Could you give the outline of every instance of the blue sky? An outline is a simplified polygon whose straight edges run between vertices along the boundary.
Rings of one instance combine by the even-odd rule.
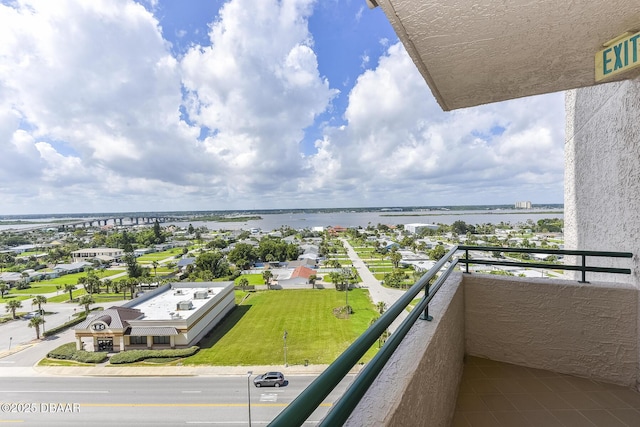
[[[147,0],[0,0],[0,214],[139,211],[152,210],[202,210],[430,205],[507,204],[526,199],[536,203],[561,203],[563,198],[564,94],[559,93],[443,113],[380,8],[369,10],[364,0],[265,0],[261,1]]]

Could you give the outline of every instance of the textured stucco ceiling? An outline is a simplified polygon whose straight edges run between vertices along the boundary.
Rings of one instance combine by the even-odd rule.
[[[594,85],[594,56],[604,43],[627,31],[640,32],[640,0],[375,0],[386,15],[443,109],[450,110],[532,95]],[[614,77],[620,79],[638,76],[640,72],[636,70]]]

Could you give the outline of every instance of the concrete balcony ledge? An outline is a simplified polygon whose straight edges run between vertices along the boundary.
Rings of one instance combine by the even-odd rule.
[[[453,419],[464,366],[465,355],[509,364],[618,385],[627,389],[635,389],[638,384],[638,289],[628,284],[606,283],[580,283],[562,280],[521,278],[489,275],[454,273],[446,282],[430,305],[430,312],[434,317],[433,322],[421,321],[417,322],[348,420],[346,425],[415,425],[416,421],[431,426],[450,426]]]

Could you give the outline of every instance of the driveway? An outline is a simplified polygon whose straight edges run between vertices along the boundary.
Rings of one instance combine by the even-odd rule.
[[[343,243],[349,257],[353,265],[356,269],[362,281],[361,287],[368,289],[372,300],[375,304],[381,301],[390,307],[403,295],[405,291],[397,289],[387,288],[381,285],[380,281],[371,273],[366,264],[359,256],[354,249],[346,239],[340,239]],[[408,311],[402,311],[400,315],[394,320],[389,329],[390,332],[394,332],[408,315]]]

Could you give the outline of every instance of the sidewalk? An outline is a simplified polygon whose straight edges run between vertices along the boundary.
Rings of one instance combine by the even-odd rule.
[[[267,372],[274,371],[282,372],[285,376],[319,376],[329,365],[298,365],[285,367],[272,365],[266,366],[161,366],[155,367],[116,365],[76,366],[49,366],[15,367],[0,365],[0,378],[42,376],[47,377],[81,377],[86,376],[103,377],[143,377],[176,376],[235,376],[246,375],[250,370],[254,376]],[[348,374],[358,374],[365,365],[356,365]]]

